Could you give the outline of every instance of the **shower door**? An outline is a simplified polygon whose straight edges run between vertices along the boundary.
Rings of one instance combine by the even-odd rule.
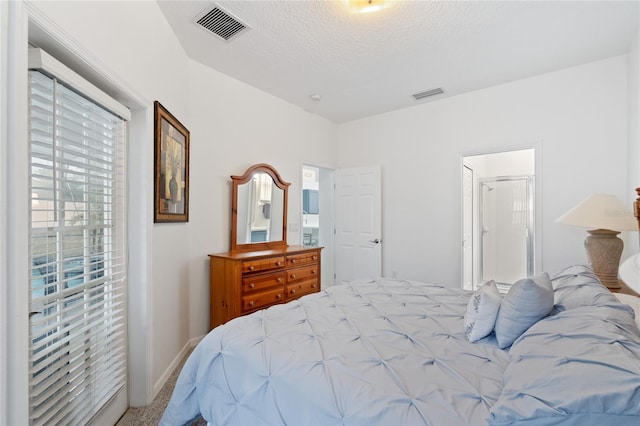
[[[506,177],[479,179],[479,215],[481,239],[480,250],[480,273],[481,281],[494,280],[500,289],[505,290],[514,282],[521,278],[533,275],[534,266],[533,227],[533,178],[529,176],[511,176]]]

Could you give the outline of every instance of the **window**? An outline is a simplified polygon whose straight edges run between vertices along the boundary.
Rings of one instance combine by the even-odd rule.
[[[68,80],[59,80],[46,71],[30,70],[29,75],[29,119],[31,162],[30,254],[31,258],[30,336],[30,420],[32,424],[84,424],[126,384],[126,205],[126,121],[69,85]]]

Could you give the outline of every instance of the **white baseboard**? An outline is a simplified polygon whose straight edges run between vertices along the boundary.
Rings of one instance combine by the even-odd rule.
[[[170,376],[178,365],[190,350],[196,346],[206,335],[204,335],[190,339],[177,355],[159,379],[153,386],[153,398],[155,398],[161,390],[166,383]]]

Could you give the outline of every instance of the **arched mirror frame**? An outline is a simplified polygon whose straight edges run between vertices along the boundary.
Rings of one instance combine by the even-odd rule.
[[[275,168],[268,164],[260,163],[249,167],[243,175],[232,175],[232,217],[231,240],[231,251],[256,251],[287,247],[287,221],[288,199],[288,188],[291,184],[283,180]],[[283,207],[282,230],[282,239],[277,241],[272,241],[238,244],[237,239],[238,234],[237,230],[238,222],[238,186],[249,182],[255,173],[266,173],[271,176],[275,185],[283,191]]]

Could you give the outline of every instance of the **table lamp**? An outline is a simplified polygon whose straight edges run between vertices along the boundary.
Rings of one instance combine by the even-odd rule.
[[[594,272],[603,284],[613,291],[621,288],[618,278],[618,270],[624,242],[616,236],[622,231],[638,230],[638,225],[632,213],[615,195],[603,194],[593,194],[558,218],[555,222],[588,228],[589,235],[585,240],[585,247],[590,264]]]

